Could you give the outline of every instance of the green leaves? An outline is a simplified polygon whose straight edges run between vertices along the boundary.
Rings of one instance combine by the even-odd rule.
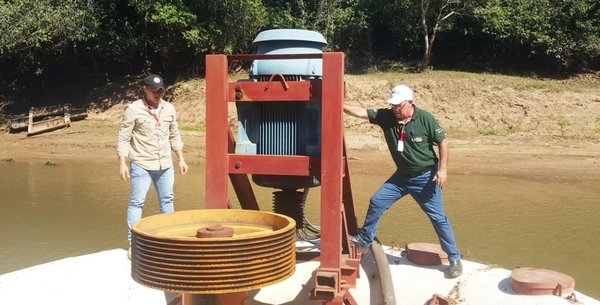
[[[95,36],[98,28],[98,22],[95,18],[93,0],[69,0],[61,1],[39,0],[18,0],[7,2],[3,1],[0,6],[0,26],[3,30],[0,34],[0,54],[19,52],[29,52],[36,49],[47,48],[59,52],[68,45],[87,40]]]
[[[481,21],[483,32],[506,44],[515,44],[530,48],[531,56],[536,56],[537,51],[554,59],[556,63],[565,68],[585,65],[584,61],[600,57],[600,17],[598,1],[582,0],[572,0],[568,1],[556,0],[489,0],[487,4],[474,10],[474,16]]]
[[[347,66],[353,69],[368,70],[381,61],[390,60],[415,63],[424,59],[424,37],[427,32],[432,46],[436,32],[440,34],[430,55],[435,53],[433,65],[448,64],[450,58],[470,66],[477,64],[485,66],[496,61],[497,66],[504,66],[507,58],[515,61],[514,66],[527,70],[529,62],[538,62],[543,69],[554,70],[600,69],[600,2],[595,0],[285,0],[36,0],[0,0],[0,86],[21,79],[36,81],[67,73],[82,74],[92,70],[96,78],[110,79],[110,75],[134,74],[151,70],[185,76],[201,74],[204,55],[208,53],[252,53],[252,40],[262,30],[278,28],[296,28],[320,31],[328,41],[327,50],[346,52]]]

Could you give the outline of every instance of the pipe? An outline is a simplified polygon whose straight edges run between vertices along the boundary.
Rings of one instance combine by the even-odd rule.
[[[373,255],[377,268],[377,272],[380,278],[382,295],[383,297],[383,305],[396,305],[396,301],[395,294],[392,277],[387,257],[383,248],[379,241],[374,241],[371,245],[371,251]]]

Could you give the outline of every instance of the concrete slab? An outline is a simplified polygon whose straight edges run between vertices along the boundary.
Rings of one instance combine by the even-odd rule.
[[[125,250],[115,249],[77,257],[68,258],[1,275],[0,276],[0,305],[21,304],[70,305],[88,304],[159,305],[167,305],[175,299],[177,295],[148,288],[136,283],[130,276],[131,266]],[[393,278],[397,304],[408,305],[424,305],[436,293],[449,300],[451,304],[521,305],[538,304],[550,305],[573,304],[563,297],[551,296],[521,296],[514,293],[510,286],[510,271],[463,260],[464,274],[456,279],[444,279],[444,270],[447,266],[417,266],[401,255],[400,250],[387,248],[386,251]],[[285,281],[250,293],[252,305],[275,304],[321,304],[309,300],[308,296],[314,285],[314,270],[319,266],[319,262],[298,262],[294,276]],[[367,254],[362,262],[360,276],[356,288],[350,291],[359,304],[382,304],[376,267],[371,255]],[[599,301],[576,292],[576,296],[579,304],[600,305]]]

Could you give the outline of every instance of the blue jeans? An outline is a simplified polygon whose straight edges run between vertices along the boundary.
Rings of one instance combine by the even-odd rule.
[[[451,225],[444,212],[442,197],[442,189],[432,180],[436,169],[434,169],[413,177],[408,177],[402,176],[397,172],[392,175],[384,184],[371,198],[370,203],[363,227],[357,236],[358,241],[364,246],[369,246],[374,240],[376,231],[379,225],[381,218],[386,211],[400,199],[406,195],[410,194],[429,218],[438,236],[442,250],[447,254],[450,260],[455,260],[460,259],[461,255],[457,248],[453,232]]]
[[[173,190],[174,182],[174,171],[173,167],[163,170],[151,171],[153,170],[146,170],[131,162],[130,165],[131,192],[127,212],[128,236],[129,243],[131,244],[131,230],[134,223],[142,218],[142,212],[145,200],[150,187],[151,182],[153,183],[158,196],[160,211],[162,213],[174,213],[174,194]]]

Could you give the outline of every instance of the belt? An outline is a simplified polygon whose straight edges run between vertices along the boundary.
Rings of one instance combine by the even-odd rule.
[[[400,173],[401,176],[412,178],[424,174],[433,170],[435,166],[430,166],[420,171],[413,173]]]

